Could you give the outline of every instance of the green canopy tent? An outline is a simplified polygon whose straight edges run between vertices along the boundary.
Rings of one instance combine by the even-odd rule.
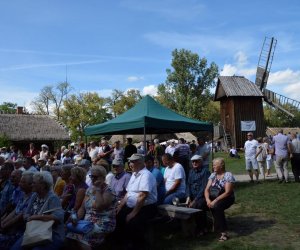
[[[142,99],[132,108],[114,119],[108,121],[101,124],[90,126],[85,129],[85,136],[98,135],[127,134],[144,134],[144,139],[146,134],[162,134],[167,133],[190,132],[204,131],[213,132],[213,125],[210,123],[191,119],[181,115],[161,105],[148,95],[147,95]]]

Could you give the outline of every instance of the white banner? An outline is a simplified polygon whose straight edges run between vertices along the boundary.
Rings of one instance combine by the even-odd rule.
[[[241,131],[255,131],[256,129],[256,125],[255,121],[241,121]]]

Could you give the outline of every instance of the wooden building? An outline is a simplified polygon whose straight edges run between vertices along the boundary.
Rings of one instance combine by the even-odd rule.
[[[64,144],[62,143],[70,142],[70,138],[67,130],[60,124],[55,120],[49,116],[45,115],[37,115],[23,114],[20,110],[15,114],[0,114],[0,134],[5,135],[11,142],[14,145],[23,152],[27,151],[29,148],[29,143],[31,142],[35,143],[37,149],[40,149],[41,144],[47,144],[51,152],[55,149],[55,145]]]
[[[252,131],[255,138],[266,135],[266,128],[264,120],[263,105],[263,94],[258,86],[244,77],[240,76],[219,76],[215,94],[214,101],[220,101],[221,125],[224,130],[224,137],[227,141],[228,147],[233,146],[240,148],[244,146],[247,132]]]

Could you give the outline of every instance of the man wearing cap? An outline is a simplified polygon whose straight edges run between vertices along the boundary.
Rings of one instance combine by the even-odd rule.
[[[42,144],[41,147],[42,150],[41,151],[39,155],[39,158],[45,158],[47,160],[49,156],[49,148],[46,144]]]
[[[166,195],[163,203],[166,204],[172,204],[173,199],[176,198],[181,199],[186,198],[186,179],[185,172],[181,164],[177,163],[172,155],[168,154],[164,154],[162,157],[162,161],[164,166],[166,166],[164,176],[166,192]]]
[[[38,164],[37,164],[40,172],[41,171],[46,171],[48,170],[48,166],[46,165],[47,161],[47,159],[43,157],[42,157],[38,159]]]
[[[203,211],[200,215],[201,217],[197,219],[196,224],[197,222],[197,230],[198,228],[200,234],[202,234],[206,226],[206,213],[204,212],[206,208],[206,201],[204,195],[204,191],[206,187],[210,173],[208,169],[203,167],[202,164],[203,161],[201,156],[199,155],[194,155],[191,159],[192,165],[192,169],[190,170],[187,185],[187,198],[186,203],[188,207],[195,208],[203,210]]]
[[[15,170],[18,170],[25,171],[25,168],[23,167],[24,163],[24,160],[21,158],[17,158],[14,162],[14,166]]]
[[[146,222],[155,215],[156,211],[157,194],[156,181],[154,176],[148,171],[144,165],[144,157],[140,154],[133,154],[128,160],[132,169],[133,173],[126,188],[127,192],[120,204],[117,210],[117,231],[118,237],[124,237],[128,240],[127,243],[132,244],[134,249],[143,249],[144,239],[143,239]]]
[[[128,184],[131,177],[131,176],[129,173],[125,172],[124,167],[123,159],[117,158],[115,158],[112,163],[112,170],[114,175],[111,181],[111,185],[110,185],[115,194],[116,194],[117,198],[118,201],[123,199],[126,193],[126,188]]]

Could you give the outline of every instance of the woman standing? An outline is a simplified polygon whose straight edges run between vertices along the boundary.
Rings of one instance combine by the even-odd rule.
[[[223,158],[217,158],[213,160],[213,172],[210,176],[205,190],[205,197],[208,207],[211,211],[214,219],[214,230],[221,233],[219,241],[226,241],[228,238],[227,229],[227,225],[224,211],[231,206],[234,202],[235,198],[233,189],[234,187],[235,178],[233,176],[231,172],[226,172],[225,167],[225,162]]]
[[[28,206],[24,215],[24,219],[27,221],[35,220],[48,221],[55,220],[52,229],[52,242],[45,245],[37,246],[31,249],[37,250],[42,249],[51,249],[55,250],[60,248],[63,244],[65,236],[64,229],[64,214],[63,210],[61,206],[60,200],[57,195],[53,193],[52,189],[53,185],[53,180],[51,174],[46,171],[35,173],[33,177],[32,191],[35,192],[32,196]],[[21,244],[22,244],[23,236],[18,239],[11,249],[16,250],[22,249]],[[45,211],[49,211],[50,213],[44,214]]]
[[[77,216],[78,220],[83,219],[92,222],[94,225],[93,229],[89,232],[85,234],[79,234],[70,232],[67,234],[67,238],[75,240],[70,242],[77,244],[75,249],[94,249],[103,243],[104,239],[107,234],[112,232],[115,228],[116,222],[116,197],[112,192],[110,188],[105,182],[106,171],[104,167],[96,165],[92,167],[90,176],[92,180],[92,186],[87,190],[86,195],[79,210],[78,209]],[[72,221],[75,225],[76,225],[76,221]]]

